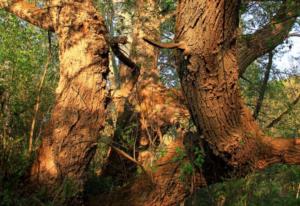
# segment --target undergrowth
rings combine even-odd
[[[300,196],[299,192],[300,176],[300,166],[282,165],[275,165],[263,171],[250,174],[244,178],[238,179],[225,180],[224,182],[212,185],[206,188],[201,189],[198,191],[187,201],[187,205],[216,206],[284,206],[291,206],[300,205]]]

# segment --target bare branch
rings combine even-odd
[[[190,54],[190,50],[186,43],[182,41],[178,42],[173,42],[167,43],[159,42],[146,38],[148,37],[143,37],[143,40],[150,44],[150,45],[163,49],[163,48],[170,49],[178,49],[182,50],[184,55],[188,55]]]
[[[300,93],[297,98],[292,102],[291,103],[285,111],[281,113],[278,117],[271,121],[266,127],[266,128],[270,128],[274,126],[276,124],[281,121],[282,118],[292,110],[295,105],[299,102],[300,98]]]
[[[291,33],[287,36],[290,37],[300,37],[300,33]]]
[[[137,81],[137,77],[139,76],[140,71],[140,67],[137,65],[129,58],[122,52],[119,46],[119,44],[126,44],[127,42],[127,38],[123,36],[118,36],[120,37],[113,37],[109,39],[109,43],[111,48],[113,52],[120,60],[121,61],[127,66],[132,69],[133,75],[136,79]]]

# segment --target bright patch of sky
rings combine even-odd
[[[274,62],[278,69],[283,71],[288,70],[294,70],[299,76],[300,72],[300,37],[290,37],[289,40],[291,43],[291,47],[287,49],[284,50],[286,50],[284,54],[279,57],[274,58]]]
[[[289,76],[289,74],[300,75],[300,36],[295,37],[290,37],[284,41],[284,43],[280,45],[276,48],[276,54],[273,58],[273,64],[279,72],[280,71],[285,76]],[[263,8],[259,3],[254,3],[248,8],[247,12],[242,15],[243,23],[243,34],[251,34],[270,22],[269,15]],[[299,23],[295,23],[293,30],[289,33],[297,34],[300,35],[300,27]],[[273,10],[275,16],[278,9],[274,5]]]

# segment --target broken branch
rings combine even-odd
[[[133,70],[133,76],[134,76],[138,77],[140,72],[140,67],[136,64],[122,52],[119,46],[119,44],[126,44],[127,42],[127,37],[123,36],[119,36],[117,37],[113,37],[109,39],[109,43],[111,48],[113,52],[118,58],[120,61]]]

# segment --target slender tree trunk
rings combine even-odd
[[[258,116],[263,102],[268,83],[271,70],[273,62],[273,54],[271,51],[268,56],[269,56],[268,61],[268,65],[267,63],[266,70],[264,76],[264,77],[257,101],[255,109],[253,115],[253,116],[256,120]]]

